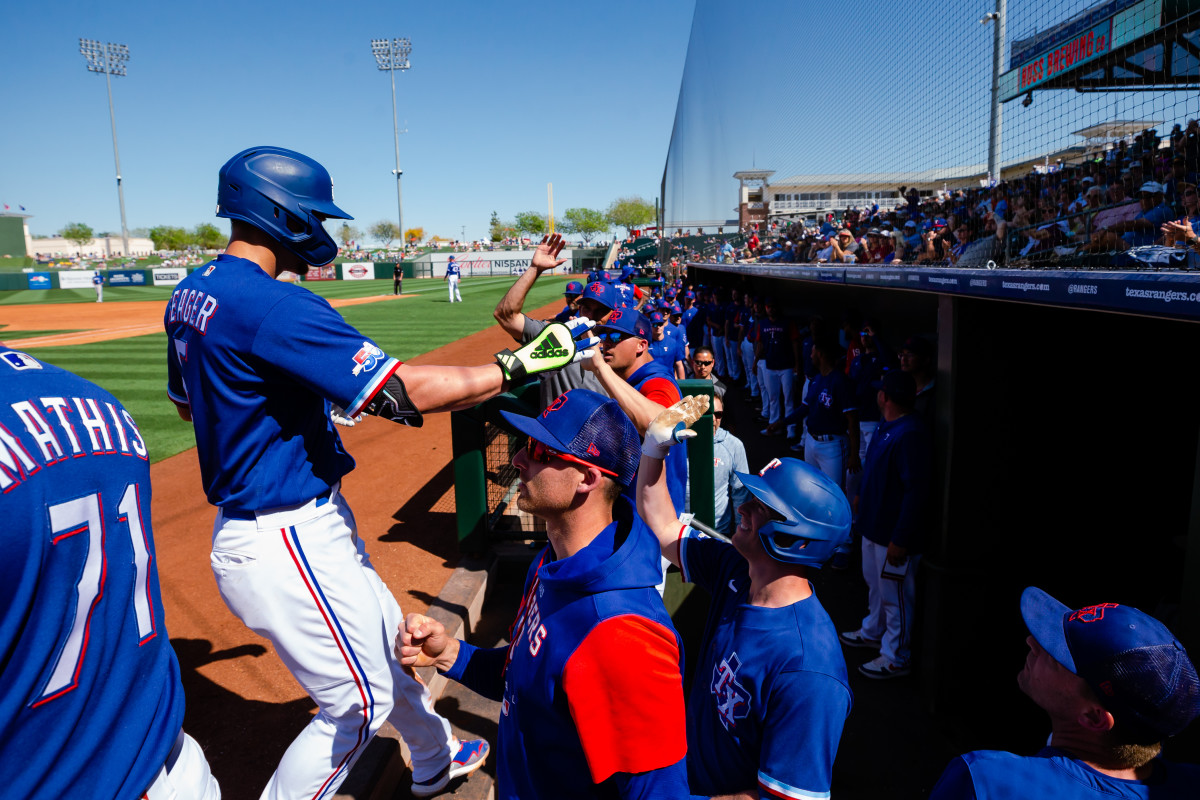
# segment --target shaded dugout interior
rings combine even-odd
[[[930,710],[972,747],[1027,749],[1028,731],[1046,727],[1041,713],[1019,693],[1015,680],[1027,653],[1018,597],[1026,585],[1038,585],[1073,608],[1104,602],[1130,603],[1166,621],[1195,658],[1200,655],[1200,524],[1198,520],[1200,421],[1192,355],[1200,350],[1200,325],[1192,322],[956,296],[752,276],[691,266],[691,282],[740,287],[775,299],[798,324],[819,313],[837,327],[844,309],[854,309],[882,325],[884,338],[894,350],[908,334],[937,337],[935,510],[919,581],[918,626],[914,647],[922,697]],[[1179,760],[1200,760],[1200,731],[1188,730],[1167,752]]]

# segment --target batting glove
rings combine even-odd
[[[506,349],[494,355],[508,382],[520,382],[529,376],[560,369],[570,364],[592,356],[594,351],[589,349],[599,344],[599,339],[589,334],[595,323],[581,316],[566,323],[552,323],[546,326],[538,336],[516,351]]]
[[[709,401],[708,395],[686,396],[686,397],[658,414],[648,427],[642,444],[642,455],[659,460],[665,459],[671,446],[688,438],[694,437],[697,433],[689,428],[708,411]]]
[[[335,424],[345,427],[354,427],[357,423],[362,421],[363,417],[361,413],[352,417],[347,416],[342,408],[336,404],[331,404],[330,417]]]

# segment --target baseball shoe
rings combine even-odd
[[[864,636],[861,628],[857,630],[844,632],[839,633],[839,639],[844,645],[857,648],[879,649],[881,642],[877,640],[870,639]]]
[[[907,665],[893,663],[884,656],[880,656],[859,666],[858,671],[868,678],[882,680],[905,676],[911,674],[911,668]]]
[[[429,780],[421,782],[413,781],[410,794],[417,797],[430,797],[443,791],[452,779],[472,773],[483,765],[490,751],[489,743],[482,738],[458,742],[458,749],[448,765]]]

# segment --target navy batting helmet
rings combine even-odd
[[[749,492],[782,519],[774,519],[761,527],[758,534],[767,553],[776,560],[786,563],[821,567],[840,548],[848,547],[851,530],[851,512],[849,503],[840,487],[830,478],[805,462],[791,458],[774,459],[757,474],[735,473]]]
[[[354,219],[333,203],[332,180],[327,170],[316,161],[297,152],[277,147],[258,147],[242,151],[225,163],[219,174],[217,217],[243,221],[268,234],[307,264],[323,266],[333,261],[337,254],[337,246],[320,222],[325,218]]]

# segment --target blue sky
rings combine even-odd
[[[48,1],[6,5],[0,33],[0,101],[5,111],[0,130],[0,203],[26,207],[34,235],[51,235],[69,221],[85,222],[98,231],[121,229],[104,76],[87,72],[78,37],[123,43],[131,48],[127,77],[113,79],[113,89],[129,228],[213,222],[217,170],[226,159],[243,148],[270,143],[299,150],[326,164],[334,178],[336,199],[364,227],[381,219],[396,219],[391,95],[387,73],[376,70],[369,39],[406,36],[412,40],[411,70],[396,75],[400,125],[405,227],[423,226],[430,235],[482,237],[493,209],[506,219],[525,209],[546,211],[546,183],[553,182],[556,214],[573,205],[603,208],[620,195],[657,196],[679,89],[693,0],[611,1],[602,3],[496,2],[384,3],[255,2],[251,0],[66,2]]]

